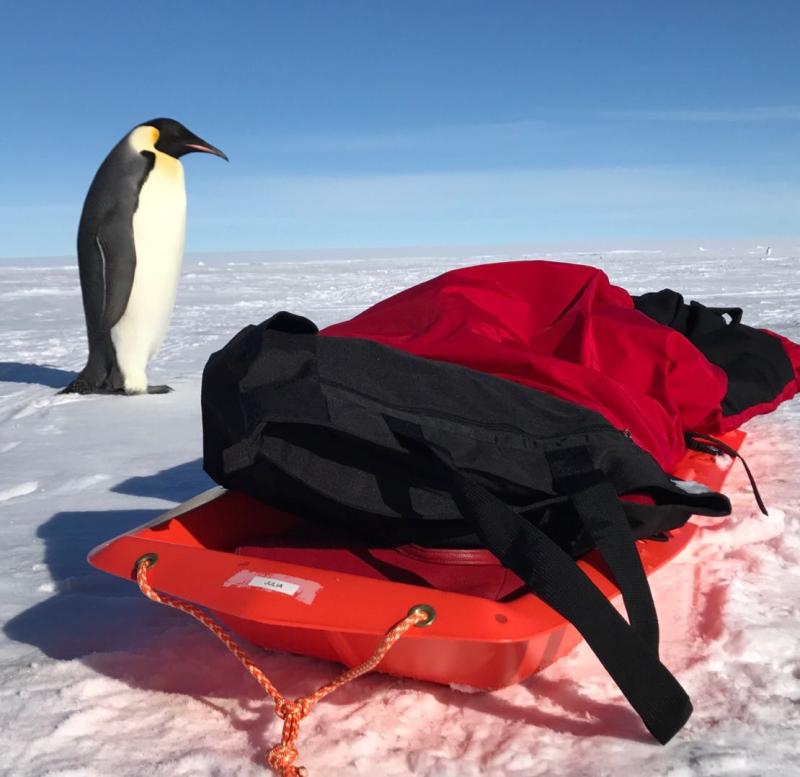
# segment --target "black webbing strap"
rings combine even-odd
[[[587,449],[583,446],[548,451],[546,455],[557,491],[568,496],[574,508],[611,571],[622,596],[630,624],[639,634],[644,642],[658,655],[659,630],[656,610],[628,520],[615,490],[604,474],[595,468]]]
[[[529,588],[576,627],[654,737],[664,745],[685,725],[692,711],[692,705],[685,691],[639,634],[618,612],[568,555],[538,528],[525,520],[479,484],[453,469],[453,494],[463,515],[474,522],[482,539],[503,564],[522,578]]]
[[[687,432],[685,436],[686,446],[691,449],[707,453],[715,456],[724,453],[733,458],[741,461],[751,486],[754,498],[762,514],[769,516],[768,511],[758,488],[754,477],[744,457],[735,449],[715,437],[697,432]]]
[[[728,315],[731,319],[731,323],[740,324],[743,316],[743,309],[736,307],[709,307],[706,309],[721,316]]]
[[[473,523],[484,544],[496,555],[503,565],[515,572],[534,593],[576,627],[654,737],[664,745],[683,727],[691,714],[692,706],[687,694],[636,629],[623,618],[568,554],[537,527],[526,520],[485,488],[456,468],[446,452],[440,451],[429,444],[416,424],[385,417],[388,426],[403,443],[411,440],[412,448],[421,445],[447,473],[453,497],[463,516]]]

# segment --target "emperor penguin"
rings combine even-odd
[[[149,386],[145,368],[163,340],[174,305],[184,246],[186,206],[183,166],[179,158],[191,152],[206,152],[228,160],[227,156],[173,119],[158,118],[136,126],[112,149],[99,168],[89,188],[80,219],[77,244],[79,272],[90,353],[85,368],[61,393],[164,393],[171,390],[169,386]]]

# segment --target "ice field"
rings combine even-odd
[[[445,252],[356,255],[341,251],[287,258],[255,254],[186,257],[171,326],[162,349],[150,367],[150,383],[169,383],[176,391],[165,396],[56,396],[83,365],[87,348],[75,260],[0,261],[0,774],[16,777],[114,777],[266,774],[262,756],[281,736],[273,705],[221,644],[187,616],[145,600],[135,585],[98,573],[84,561],[92,546],[145,522],[212,484],[201,468],[200,377],[206,358],[243,327],[283,309],[308,316],[321,326],[349,317],[375,301],[454,266],[510,258],[545,258],[596,264],[633,294],[669,287],[709,305],[744,307],[744,323],[764,326],[800,342],[800,239],[767,246],[756,241],[618,248],[605,245],[543,251]],[[743,450],[771,512],[760,516],[740,464],[726,483],[735,511],[729,519],[695,519],[704,527],[687,551],[651,581],[662,625],[662,657],[691,695],[696,711],[685,729],[664,748],[654,742],[586,646],[524,683],[488,694],[371,674],[320,702],[301,727],[298,761],[315,774],[451,777],[653,775],[663,777],[785,775],[800,771],[800,401],[795,398],[772,415],[751,421]],[[338,665],[253,648],[254,657],[285,696],[309,693],[338,673]]]

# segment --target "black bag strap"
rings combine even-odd
[[[654,653],[658,656],[659,632],[657,614],[650,589],[627,517],[614,488],[603,472],[594,468],[588,449],[580,446],[549,451],[546,455],[557,490],[568,497],[610,570],[621,593],[630,624]]]
[[[740,324],[743,316],[743,309],[738,307],[707,307],[707,310],[721,316],[728,315],[731,319],[731,323]]]
[[[733,458],[741,461],[750,483],[754,498],[760,510],[765,516],[769,515],[768,511],[759,490],[754,476],[744,457],[735,449],[715,437],[697,432],[686,432],[685,439],[687,447],[693,450],[697,450],[715,456],[724,453]]]
[[[410,439],[414,447],[422,446],[446,473],[453,497],[463,516],[474,524],[482,540],[504,565],[516,573],[534,593],[576,627],[654,737],[664,745],[681,729],[691,715],[692,706],[688,696],[675,678],[660,661],[652,646],[653,632],[646,613],[648,609],[629,589],[632,616],[643,633],[626,621],[567,553],[535,525],[529,522],[477,482],[455,467],[446,453],[429,444],[418,425],[385,417],[388,426],[402,442]],[[604,522],[601,518],[604,489],[596,484],[592,486],[587,479],[575,498],[589,516],[588,521],[601,538],[612,558],[616,557],[609,547],[615,532],[615,521]],[[601,494],[602,503],[596,509],[587,507],[591,496]],[[558,457],[554,457],[556,469],[561,467]]]

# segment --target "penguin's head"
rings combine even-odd
[[[177,159],[186,154],[194,152],[200,152],[209,153],[220,157],[228,161],[226,154],[193,133],[176,120],[167,118],[158,118],[145,122],[138,126],[154,129],[154,145],[157,150]]]

